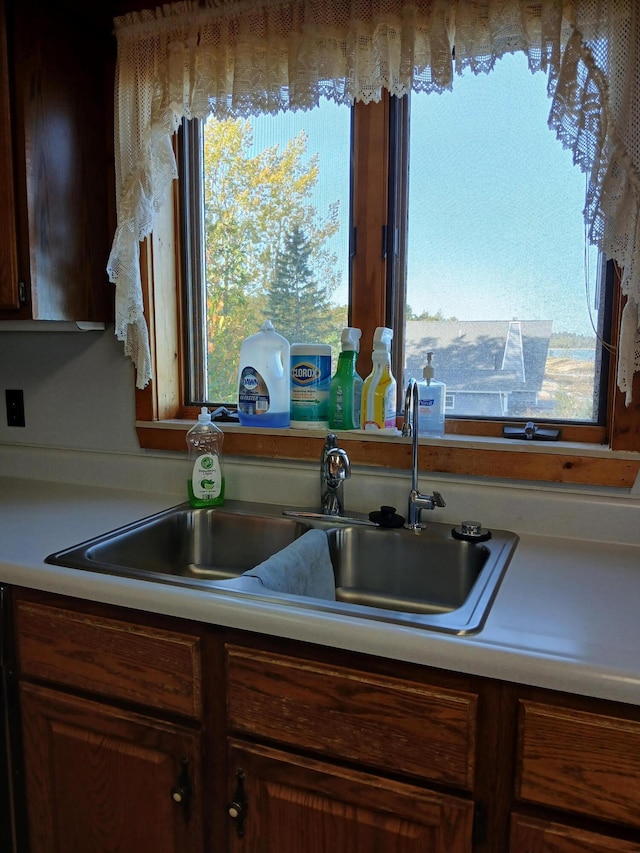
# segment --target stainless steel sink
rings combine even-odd
[[[334,527],[328,517],[284,518],[281,508],[264,505],[239,504],[212,509],[192,509],[186,503],[47,557],[45,561],[56,565],[206,589],[219,594],[240,594],[216,583],[242,574],[281,550],[313,526],[326,529],[335,579],[336,602],[263,591],[261,597],[276,598],[290,606],[459,634],[476,632],[482,627],[519,538],[511,532],[494,530],[489,541],[475,543],[453,539],[451,525],[431,521],[422,532],[344,524]]]
[[[309,529],[310,525],[302,521],[273,515],[250,513],[237,509],[193,509],[187,505],[180,505],[47,557],[45,562],[81,569],[168,582],[210,585],[211,581],[232,578],[252,568],[284,548]]]
[[[375,618],[390,621],[410,622],[434,629],[456,633],[471,633],[481,628],[518,540],[516,534],[495,529],[490,540],[479,543],[458,540],[452,537],[451,525],[431,522],[419,533],[402,529],[389,530],[369,527],[341,527],[329,531],[329,545],[336,581],[336,600],[364,615],[363,611],[375,610]]]

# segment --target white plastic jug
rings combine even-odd
[[[290,350],[289,342],[282,336],[276,333],[270,319],[263,323],[260,331],[245,339],[241,346],[238,379],[238,411],[240,424],[244,426],[279,428],[290,426],[290,376],[289,372]]]

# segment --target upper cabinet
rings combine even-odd
[[[107,321],[112,320],[114,294],[106,273],[112,222],[110,212],[113,165],[110,141],[113,54],[115,50],[110,30],[41,0],[0,0],[0,251],[0,319]]]
[[[4,0],[0,0],[0,308],[19,308],[17,245],[16,238],[13,147],[11,115],[9,95],[9,73],[7,31]]]

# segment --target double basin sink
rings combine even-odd
[[[451,525],[432,521],[421,532],[331,521],[330,517],[316,519],[285,517],[278,508],[232,502],[220,508],[194,509],[185,503],[47,557],[46,562],[67,567],[185,586],[230,595],[224,581],[238,576],[272,556],[313,527],[325,528],[335,579],[335,602],[264,591],[264,597],[275,597],[288,605],[458,634],[475,633],[482,627],[519,538],[508,531],[494,530],[488,542],[461,541],[453,537]]]

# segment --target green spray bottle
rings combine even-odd
[[[360,415],[363,381],[356,370],[356,364],[361,334],[361,330],[357,328],[345,327],[341,335],[341,349],[335,374],[331,379],[329,403],[329,428],[333,430],[352,430],[360,427]]]

